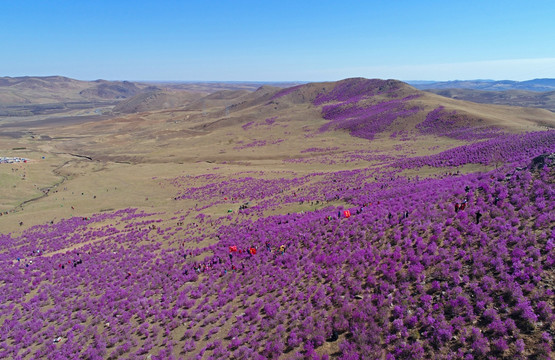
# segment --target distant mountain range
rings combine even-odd
[[[534,91],[515,90],[495,91],[489,91],[470,89],[447,88],[449,89],[427,89],[426,91],[449,98],[487,104],[504,105],[527,107],[540,108],[546,109],[555,112],[555,91],[540,92]]]
[[[427,81],[405,81],[415,88],[423,90],[434,89],[468,89],[488,91],[495,91],[518,90],[541,92],[551,91],[555,91],[555,79],[551,78],[543,78],[523,81],[501,80],[497,81],[493,80],[458,80],[441,82]]]
[[[77,111],[90,112],[94,110],[95,114],[109,112],[109,108],[119,105],[113,109],[118,113],[129,113],[175,107],[186,104],[203,96],[223,90],[238,90],[253,91],[266,84],[282,87],[297,85],[298,83],[283,82],[278,83],[244,82],[150,82],[112,81],[103,80],[87,81],[78,80],[60,76],[24,76],[20,77],[0,77],[0,117],[14,117],[57,114]]]
[[[93,100],[102,101],[112,101],[125,99],[136,95],[143,92],[147,92],[161,89],[157,87],[149,84],[124,81],[108,81],[104,80],[88,81],[77,80],[61,76],[49,76],[43,77],[25,76],[23,77],[0,77],[0,105],[33,104],[39,104],[64,102],[73,101],[89,101]]]
[[[181,107],[186,105],[193,106],[200,112],[215,104],[227,106],[230,94],[243,96],[261,87],[271,85],[277,88],[289,87],[300,83],[223,82],[163,82],[153,83],[97,80],[93,81],[82,81],[60,76],[36,77],[32,75],[22,77],[0,77],[0,117],[14,117],[68,113],[96,115],[113,112],[122,114]],[[453,99],[492,104],[542,108],[555,112],[555,79],[546,78],[523,81],[472,80],[439,82],[429,81],[407,81],[413,87]]]

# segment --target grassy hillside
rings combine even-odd
[[[31,160],[17,167],[0,163],[1,194],[0,239],[0,358],[170,359],[298,359],[550,358],[554,356],[554,197],[555,159],[539,155],[555,153],[555,115],[546,110],[476,104],[422,92],[395,80],[349,79],[334,83],[314,83],[283,89],[265,86],[254,92],[225,91],[170,109],[141,112],[78,125],[27,128],[17,136],[0,131],[1,156],[22,156]]]
[[[12,105],[56,103],[74,101],[97,100],[109,100],[120,99],[130,97],[144,90],[156,90],[157,88],[153,86],[125,81],[108,81],[104,80],[90,81],[82,81],[59,76],[37,77],[0,77],[0,104],[5,105]]]

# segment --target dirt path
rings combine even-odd
[[[55,188],[67,181],[68,177],[60,173],[59,170],[67,164],[71,162],[71,160],[65,162],[61,165],[54,169],[53,172],[56,176],[62,177],[61,181],[57,182],[50,186],[40,189],[44,193],[37,197],[26,200],[15,206],[12,210],[14,212],[23,211],[24,206],[32,202],[37,201],[48,196],[51,189]]]

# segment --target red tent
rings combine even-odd
[[[229,248],[230,252],[237,252],[237,246],[230,246]]]
[[[252,247],[250,249],[251,254],[254,255],[255,255],[257,251],[256,248]]]
[[[350,210],[345,210],[343,213],[345,217],[345,218],[349,218],[351,215]]]

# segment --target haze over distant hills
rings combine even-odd
[[[198,98],[215,92],[227,90],[238,90],[253,91],[267,83],[277,87],[285,87],[299,84],[288,82],[273,83],[255,82],[151,82],[113,81],[101,80],[89,81],[77,80],[62,76],[24,76],[22,77],[0,77],[0,117],[19,117],[56,114],[61,113],[96,116],[109,113],[113,110],[117,113],[129,113],[174,107],[178,107]]]
[[[416,88],[454,99],[469,101],[479,103],[541,108],[546,109],[551,111],[555,111],[555,79],[546,78],[523,81],[518,81],[504,80],[500,81],[486,80],[461,80],[441,82],[427,81],[409,81],[408,83]]]
[[[81,123],[85,121],[101,120],[117,114],[127,114],[168,109],[192,109],[204,113],[211,108],[220,107],[226,112],[243,108],[250,103],[248,99],[253,92],[260,94],[261,89],[276,91],[280,88],[293,86],[300,83],[270,82],[152,82],[111,81],[103,80],[87,81],[77,80],[61,76],[48,76],[44,77],[26,76],[24,77],[0,77],[0,117],[10,122],[30,124],[47,119],[53,123]],[[421,81],[409,82],[413,88],[422,89],[448,98],[488,104],[505,105],[539,108],[555,111],[555,90],[539,93],[538,89],[555,89],[555,79],[536,79],[522,82],[505,80],[501,81],[482,80],[466,81],[431,82]],[[514,90],[515,88],[536,90]],[[493,91],[483,89],[499,89]]]
[[[26,76],[22,77],[0,77],[0,104],[28,104],[33,103],[37,104],[46,103],[74,101],[107,100],[114,100],[127,98],[144,91],[150,91],[160,89],[152,85],[137,83],[126,81],[109,81],[105,80],[87,81],[83,81],[60,76],[49,76],[43,77]]]
[[[555,91],[542,92],[518,90],[494,91],[489,91],[470,89],[463,89],[451,88],[449,89],[430,89],[424,90],[439,95],[454,99],[469,101],[479,103],[516,106],[542,108],[555,112]]]
[[[439,82],[431,81],[408,81],[406,82],[418,89],[424,90],[433,89],[471,89],[489,91],[521,90],[528,91],[544,92],[547,91],[555,91],[555,79],[551,78],[543,78],[523,81],[501,80],[497,81],[493,80],[459,80]]]

